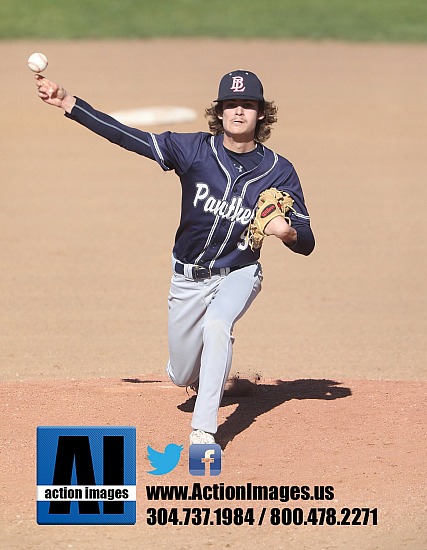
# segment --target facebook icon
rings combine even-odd
[[[192,476],[218,476],[221,472],[221,447],[217,444],[191,444],[189,450],[189,471]]]

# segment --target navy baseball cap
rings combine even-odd
[[[225,100],[240,98],[260,101],[264,101],[262,84],[258,77],[252,72],[244,70],[235,70],[223,76],[220,82],[219,88],[218,97],[215,101],[217,102]]]

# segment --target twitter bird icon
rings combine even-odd
[[[150,463],[154,470],[148,471],[149,474],[156,475],[163,475],[172,471],[177,465],[180,459],[181,453],[183,449],[183,445],[169,444],[165,447],[164,453],[157,451],[148,445],[147,448],[147,456]]]

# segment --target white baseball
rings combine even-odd
[[[28,59],[28,67],[34,72],[39,73],[45,70],[48,64],[48,61],[46,56],[42,53],[32,53]]]

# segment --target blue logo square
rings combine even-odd
[[[192,476],[218,476],[221,472],[221,447],[217,444],[191,444],[189,450],[189,471]]]
[[[37,524],[68,525],[115,525],[136,523],[136,427],[114,427],[42,426],[37,428]]]

